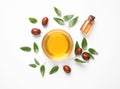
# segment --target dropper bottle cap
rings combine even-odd
[[[94,22],[95,16],[91,15],[90,15],[88,18],[88,20],[92,22],[93,20]]]

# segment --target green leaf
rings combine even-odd
[[[74,61],[80,63],[86,63],[86,62],[81,60],[77,58],[75,58]]]
[[[40,64],[36,58],[34,58],[35,63],[38,65],[40,65]]]
[[[31,23],[37,23],[37,19],[35,18],[30,17],[29,20]]]
[[[59,24],[62,25],[64,25],[64,21],[62,19],[54,17],[53,19]]]
[[[37,67],[36,64],[29,64],[30,67],[35,68]]]
[[[78,20],[78,16],[74,18],[69,22],[69,27],[70,27],[74,26],[77,22]]]
[[[61,17],[62,15],[62,13],[58,8],[54,7],[54,11],[55,11],[57,15]]]
[[[94,59],[94,56],[88,52],[85,52],[91,57],[89,58]]]
[[[81,44],[83,49],[86,50],[87,48],[87,42],[86,38],[83,38],[82,43],[83,44]]]
[[[35,54],[36,53],[40,52],[39,51],[39,48],[37,44],[37,43],[34,42],[33,46]]]
[[[66,15],[62,18],[66,21],[67,21],[71,19],[74,15]]]
[[[75,50],[79,48],[80,48],[78,41],[76,41],[75,48]]]
[[[98,55],[98,52],[94,49],[93,48],[89,48],[88,51],[92,54]]]
[[[27,46],[22,47],[20,49],[24,51],[29,52],[31,51],[31,48]]]
[[[59,68],[58,66],[54,66],[50,71],[49,74],[52,74],[57,72]]]
[[[40,68],[40,72],[43,77],[44,77],[45,71],[45,66],[43,64]]]

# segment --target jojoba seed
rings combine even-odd
[[[87,61],[91,58],[90,57],[88,53],[84,52],[82,55],[82,58]]]
[[[31,31],[32,34],[35,35],[39,35],[41,32],[41,30],[37,28],[33,28]]]
[[[48,21],[48,18],[46,17],[45,16],[42,20],[42,24],[43,26],[47,25]]]
[[[66,73],[70,73],[71,72],[71,68],[67,65],[65,65],[64,64],[63,69]]]
[[[75,54],[78,55],[80,55],[82,52],[82,48],[79,48],[75,50]]]

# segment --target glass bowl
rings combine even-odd
[[[73,41],[70,35],[66,31],[59,29],[55,29],[50,31],[43,37],[42,44],[42,48],[46,56],[52,60],[63,60],[71,54],[73,47]]]

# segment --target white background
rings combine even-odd
[[[120,89],[120,59],[119,55],[120,45],[120,33],[119,35],[120,29],[120,0],[1,0],[0,3],[0,42],[0,89],[49,89],[79,89]],[[76,39],[80,42],[84,36],[82,34],[79,29],[84,21],[91,14],[96,17],[94,26],[90,34],[86,37],[88,41],[88,47],[93,47],[99,52],[99,56],[95,56],[95,60],[91,60],[89,63],[82,65],[76,64],[73,60],[74,54],[73,52],[71,56],[66,62],[55,63],[49,60],[44,54],[41,48],[41,41],[46,32],[52,29],[56,28],[60,28],[68,31],[71,35],[75,43]],[[76,25],[68,30],[65,26],[61,26],[56,23],[53,19],[56,15],[53,9],[54,5],[61,10],[63,15],[68,14],[73,14],[80,17]],[[33,58],[37,58],[42,65],[46,60],[46,72],[44,78],[42,78],[39,71],[39,67],[34,69],[27,65],[34,62]],[[36,55],[33,51],[29,53],[24,52],[20,50],[20,47],[26,45],[32,47],[33,43],[34,42],[38,43],[40,48],[40,52]],[[55,74],[49,76],[49,69],[55,64],[59,64],[60,70]],[[31,28],[36,27],[41,29],[42,33],[39,37],[34,37],[31,33]],[[63,72],[62,67],[65,63],[72,67],[72,72],[69,76]],[[48,27],[44,28],[41,24],[41,20],[46,15],[49,19]],[[38,19],[38,24],[31,24],[28,19],[30,17],[34,17]]]

